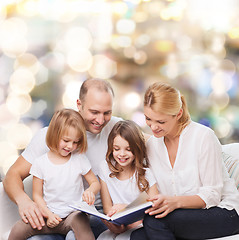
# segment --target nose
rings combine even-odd
[[[158,129],[158,124],[154,123],[153,122],[150,126],[151,130],[154,131]]]
[[[104,116],[103,114],[98,114],[96,120],[98,124],[102,125],[104,122],[105,121]]]
[[[73,144],[70,140],[67,144],[67,148],[70,149],[73,147]]]
[[[123,149],[121,149],[119,155],[120,156],[125,156],[125,150]]]

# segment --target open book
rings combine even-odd
[[[79,204],[75,205],[70,205],[70,207],[95,216],[112,222],[115,224],[120,225],[122,224],[127,225],[135,222],[144,218],[145,212],[146,209],[152,206],[152,202],[148,202],[147,200],[148,196],[146,192],[143,192],[131,203],[128,205],[122,210],[116,213],[112,216],[110,217],[104,214],[99,212],[94,206],[90,206],[85,202],[80,202]]]

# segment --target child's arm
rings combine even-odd
[[[95,195],[99,192],[101,187],[99,182],[97,178],[94,173],[93,173],[91,169],[87,174],[84,175],[85,178],[89,185],[89,189],[88,187],[84,192],[82,197],[84,201],[88,203],[90,205],[94,204],[95,200]]]
[[[38,206],[43,215],[43,216],[47,218],[47,226],[49,227],[53,227],[57,226],[62,219],[58,216],[50,211],[47,206],[46,203],[43,198],[43,180],[33,176],[33,199]]]
[[[112,200],[108,190],[107,184],[101,179],[100,178],[101,190],[101,198],[103,206],[103,210],[105,214],[108,214],[112,208],[113,206]]]
[[[159,192],[157,188],[157,184],[156,183],[150,187],[147,192],[148,196],[149,194],[149,198],[155,197],[154,196],[159,194]]]

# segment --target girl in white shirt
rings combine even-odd
[[[155,83],[148,88],[145,94],[144,101],[144,112],[147,125],[151,128],[153,135],[147,142],[147,149],[151,169],[156,179],[160,194],[150,199],[154,202],[153,207],[146,211],[147,214],[144,220],[144,227],[134,232],[131,237],[132,240],[151,239],[149,240],[162,239],[166,240],[181,239],[205,239],[222,237],[239,233],[239,194],[232,179],[230,179],[222,162],[222,152],[220,143],[212,130],[207,127],[192,121],[188,112],[185,99],[179,91],[169,85],[162,83]]]
[[[100,171],[101,193],[101,197],[103,205],[104,213],[110,216],[123,209],[127,205],[137,198],[140,193],[146,191],[151,198],[158,193],[155,180],[148,166],[145,143],[143,135],[138,126],[132,121],[126,120],[128,121],[120,121],[116,123],[109,135],[108,140],[108,147],[105,164],[102,164]],[[142,221],[135,222],[126,226],[124,225],[119,226],[105,221],[105,224],[113,231],[107,230],[100,235],[97,239],[99,240],[116,239],[129,239],[131,233]]]
[[[91,206],[95,200],[95,195],[100,191],[100,185],[96,177],[93,173],[89,162],[84,154],[87,149],[86,131],[83,119],[79,113],[71,109],[63,109],[55,113],[52,118],[47,131],[46,140],[47,145],[50,149],[47,153],[36,159],[32,165],[30,172],[33,176],[33,199],[37,205],[45,219],[45,225],[42,226],[42,229],[33,229],[29,223],[27,224],[20,220],[15,224],[9,236],[9,240],[24,240],[34,235],[56,233],[58,233],[66,235],[68,231],[73,230],[77,240],[91,240],[95,239],[90,227],[89,221],[86,215],[80,212],[74,211],[69,205],[82,200],[86,201]],[[89,188],[84,191],[82,178],[82,174],[89,184]],[[30,216],[24,216],[31,223],[32,220]]]

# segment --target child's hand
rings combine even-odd
[[[53,228],[57,226],[62,220],[57,214],[56,214],[53,213],[49,215],[47,221],[47,225],[48,227]]]
[[[118,212],[124,209],[127,205],[128,204],[115,204],[115,206],[114,204],[108,213],[107,216],[111,217],[113,215],[117,212]]]
[[[84,201],[89,205],[93,205],[95,201],[95,194],[91,191],[89,190],[85,190],[82,197],[83,201]]]

